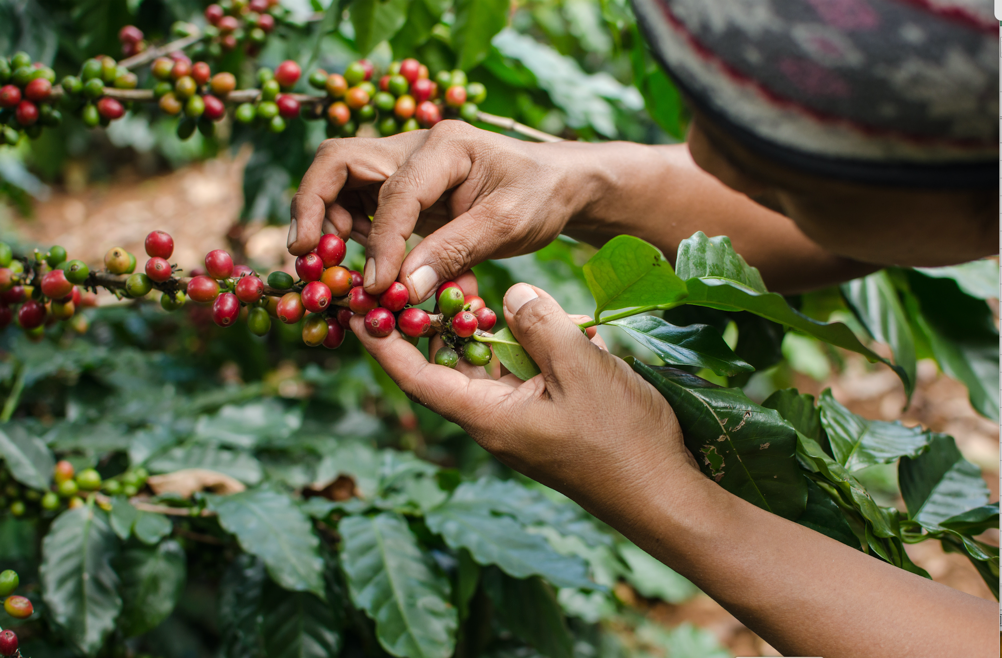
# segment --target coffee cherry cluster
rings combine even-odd
[[[207,137],[214,133],[215,123],[225,117],[226,109],[222,99],[236,88],[236,78],[231,73],[223,72],[213,75],[209,64],[201,61],[193,63],[183,52],[173,52],[170,56],[158,58],[151,63],[151,72],[157,83],[153,91],[161,111],[174,117],[183,113],[184,119],[178,124],[177,133],[182,140],[192,136],[196,128]]]
[[[144,39],[144,34],[140,29],[132,25],[126,25],[118,32],[118,37],[122,47],[122,53],[126,58],[131,57],[146,51],[149,45]]]
[[[33,613],[33,606],[30,600],[23,596],[11,594],[19,587],[19,575],[14,571],[9,569],[0,572],[0,598],[4,599],[4,609],[7,614],[16,619],[28,619]],[[21,656],[18,647],[18,639],[16,634],[8,629],[0,632],[0,656],[7,658]]]
[[[110,56],[91,58],[84,63],[78,76],[65,76],[60,85],[63,95],[63,106],[80,116],[88,127],[107,126],[113,121],[121,118],[127,110],[127,103],[107,95],[107,88],[127,90],[135,89],[138,85],[137,75],[121,65]]]
[[[461,358],[476,366],[485,366],[491,359],[492,354],[489,345],[477,341],[472,338],[478,331],[488,332],[496,325],[497,317],[493,310],[487,308],[483,299],[478,296],[465,295],[460,287],[455,282],[449,281],[442,284],[436,292],[437,308],[447,323],[447,329],[442,332],[443,345],[433,357],[436,364],[454,368]]]
[[[9,59],[0,57],[0,144],[15,145],[23,132],[32,138],[36,138],[41,134],[43,127],[51,127],[58,126],[62,119],[60,111],[54,107],[51,102],[55,73],[52,69],[37,62],[33,62],[27,53],[18,52]]]
[[[205,48],[207,56],[215,58],[242,45],[250,56],[257,55],[276,25],[276,17],[282,16],[283,10],[278,0],[224,0],[220,3],[209,5],[203,13],[209,25],[203,30],[207,41]]]
[[[245,124],[259,124],[274,133],[281,133],[286,129],[287,121],[300,117],[300,103],[296,98],[287,92],[295,85],[301,76],[301,69],[295,61],[286,60],[273,70],[266,68],[259,69],[257,76],[260,87],[260,92],[256,101],[243,103],[238,106],[234,114],[235,121]]]

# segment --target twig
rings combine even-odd
[[[561,138],[525,125],[518,122],[513,119],[499,116],[480,111],[476,115],[477,120],[485,123],[511,131],[539,142],[560,142],[565,140]]]
[[[143,52],[128,58],[119,62],[119,65],[129,69],[137,68],[157,58],[178,50],[182,50],[187,47],[201,40],[205,35],[195,28],[195,32],[191,35],[168,43],[162,46],[155,48],[149,48]]]
[[[168,516],[191,517],[195,516],[200,517],[211,517],[216,515],[215,512],[205,509],[201,510],[193,516],[191,508],[180,508],[154,504],[145,502],[140,498],[130,498],[129,503],[138,510],[147,512],[163,514]],[[111,498],[97,492],[94,496],[96,502],[102,505],[110,505],[112,501]]]

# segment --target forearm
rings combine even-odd
[[[693,161],[686,145],[652,146],[617,142],[599,145],[561,145],[579,176],[581,208],[571,219],[564,232],[574,238],[598,246],[617,235],[628,234],[643,238],[660,248],[669,259],[674,260],[679,242],[697,231],[730,237],[735,248],[749,263],[759,268],[769,288],[778,292],[793,293],[822,287],[867,274],[878,268],[832,254],[811,241],[787,218],[730,189],[698,167]]]
[[[760,509],[728,493],[703,477],[701,482],[673,483],[630,509],[638,510],[628,518],[618,517],[615,524],[638,545],[684,575],[785,655],[822,655],[826,657],[879,658],[957,655],[974,657],[994,655],[998,645],[993,604],[901,570],[815,532]]]

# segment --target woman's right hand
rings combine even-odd
[[[413,131],[382,139],[330,139],[322,143],[292,202],[289,251],[298,256],[316,247],[322,232],[354,239],[366,247],[364,288],[371,293],[381,292],[397,279],[407,286],[412,304],[425,300],[442,284],[483,261],[537,251],[558,236],[573,216],[582,211],[589,202],[588,145],[568,143],[533,144],[485,131],[458,121],[443,121],[430,130]],[[427,237],[407,255],[405,242],[413,232]]]

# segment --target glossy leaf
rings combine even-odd
[[[261,632],[268,658],[326,658],[339,655],[343,642],[340,619],[336,616],[328,603],[307,592],[289,592],[269,582],[265,587],[265,598],[267,605],[263,606],[263,618]]]
[[[268,488],[259,488],[227,496],[208,496],[208,508],[217,513],[221,527],[235,536],[245,551],[260,558],[265,564],[272,579],[284,588],[294,591],[308,591],[325,598],[323,579],[324,564],[319,554],[319,540],[313,531],[311,522],[287,495]]]
[[[42,595],[51,618],[67,639],[80,651],[90,656],[94,655],[101,649],[108,634],[114,629],[122,604],[118,591],[119,577],[110,564],[119,553],[119,541],[109,525],[106,513],[99,509],[86,506],[63,512],[53,522],[42,543],[42,560],[40,568]]]
[[[573,658],[573,640],[569,631],[562,611],[552,588],[539,578],[516,579],[506,575],[496,568],[484,570],[483,587],[494,604],[494,609],[504,624],[515,636],[532,645],[546,658]]]
[[[157,544],[162,539],[170,534],[173,530],[173,526],[169,518],[163,514],[140,511],[138,516],[135,521],[132,529],[134,536],[140,541],[148,545]]]
[[[808,494],[807,502],[804,512],[795,521],[799,524],[814,530],[856,549],[860,549],[860,543],[847,522],[840,509],[828,493],[812,481],[807,480]]]
[[[632,543],[624,543],[618,547],[618,553],[630,568],[625,578],[643,597],[660,599],[672,604],[678,604],[690,599],[699,593],[698,588],[687,579]]]
[[[168,540],[154,547],[137,547],[126,550],[115,564],[116,568],[122,579],[121,588],[123,603],[119,626],[127,637],[141,635],[160,625],[174,610],[186,583],[186,554],[177,542]]]
[[[899,465],[899,479],[902,497],[907,507],[910,518],[926,526],[935,526],[948,519],[988,504],[989,492],[977,466],[963,458],[952,436],[936,434],[925,452],[913,458],[903,458]]]
[[[215,471],[229,475],[248,485],[258,484],[263,476],[261,465],[253,456],[244,452],[222,448],[210,445],[201,445],[189,443],[170,450],[164,454],[151,460],[147,466],[152,473],[167,473],[190,468],[199,468]]]
[[[361,55],[365,56],[377,45],[383,41],[391,39],[405,24],[407,16],[408,8],[412,0],[381,0],[375,2],[371,0],[355,0],[352,4],[350,10],[350,18],[355,31],[355,43],[356,49]]]
[[[859,470],[873,465],[891,463],[901,457],[918,455],[931,440],[932,434],[920,427],[906,427],[898,421],[891,422],[866,419],[853,413],[835,400],[830,390],[825,390],[819,398],[821,421],[829,439],[833,455],[837,461],[851,471]]]
[[[648,315],[636,315],[608,323],[622,328],[633,338],[652,351],[669,366],[691,366],[709,369],[718,374],[728,376],[743,372],[753,372],[754,368],[736,355],[724,341],[720,333],[710,326],[698,324],[685,327],[677,327],[656,316]]]
[[[541,372],[526,350],[518,344],[510,330],[506,327],[493,335],[494,339],[491,343],[494,353],[502,364],[513,374],[523,381],[530,379]]]
[[[978,535],[990,529],[999,529],[999,502],[971,509],[941,521],[938,525],[968,535]]]
[[[124,541],[128,539],[131,535],[133,526],[140,513],[124,496],[117,496],[112,499],[112,508],[109,514],[109,518],[110,524],[114,532]]]
[[[842,284],[841,289],[845,300],[855,315],[874,339],[891,347],[895,363],[907,376],[905,383],[906,394],[910,397],[914,389],[916,380],[916,351],[914,339],[908,317],[902,304],[896,287],[887,271],[881,271],[868,276]]]
[[[448,658],[454,652],[458,622],[456,609],[450,604],[450,585],[448,580],[435,569],[421,549],[402,516],[386,512],[373,517],[349,516],[342,519],[337,528],[343,540],[341,552],[342,565],[347,578],[352,601],[375,621],[377,638],[384,649],[395,656],[410,658]]]
[[[916,271],[927,277],[952,279],[960,288],[966,294],[979,299],[990,299],[999,297],[1000,287],[999,277],[1000,273],[998,261],[992,257],[980,260],[964,263],[959,265],[934,268],[915,268]]]
[[[674,272],[669,262],[664,259],[656,248],[641,239],[621,234],[608,242],[584,265],[583,271],[586,282],[596,302],[595,317],[597,321],[603,311],[635,307],[671,305],[686,297],[686,285]]]
[[[256,447],[262,441],[280,439],[288,436],[299,428],[302,422],[302,411],[297,409],[287,409],[276,400],[263,400],[241,405],[226,405],[213,415],[200,416],[196,424],[193,437],[198,441],[248,449]]]
[[[453,49],[456,53],[456,65],[458,69],[469,70],[484,60],[491,47],[491,41],[507,24],[510,5],[508,0],[455,0],[455,19],[451,32]]]
[[[756,505],[786,518],[797,519],[806,504],[807,490],[794,456],[797,445],[796,430],[775,411],[755,404],[741,390],[722,388],[673,368],[652,368],[630,357],[633,368],[659,390],[672,407],[680,424],[686,445],[696,458],[702,471],[732,493]]]
[[[35,489],[48,489],[55,462],[50,450],[41,439],[31,435],[26,428],[14,423],[9,423],[0,429],[0,457],[14,479],[25,486]]]
[[[814,397],[807,394],[801,394],[795,389],[783,389],[774,392],[762,404],[767,408],[774,409],[800,433],[822,445],[827,445],[827,439],[821,421],[820,410],[816,407]]]
[[[742,256],[737,254],[727,236],[708,237],[699,230],[694,235],[680,242],[678,249],[675,270],[677,275],[684,281],[694,278],[712,277],[730,280],[761,293],[768,292],[757,268],[748,265]]]
[[[261,615],[261,603],[264,584],[268,579],[263,562],[251,555],[242,552],[233,560],[223,574],[219,590],[219,623],[221,638],[221,655],[225,658],[256,658],[264,656],[264,649],[258,631],[258,627]]]

